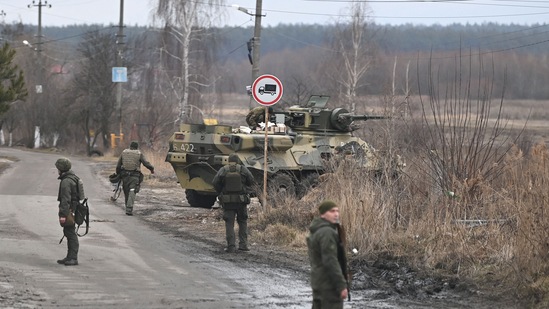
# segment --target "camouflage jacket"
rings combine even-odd
[[[321,218],[317,217],[312,222],[309,229],[311,234],[307,237],[308,254],[311,266],[311,286],[313,290],[334,290],[340,292],[346,288],[346,281],[338,259],[338,250],[343,250],[339,240],[335,225]]]
[[[246,117],[246,121],[248,125],[254,129],[258,127],[260,122],[265,122],[265,108],[261,106],[260,107],[256,107],[249,111],[249,112]]]
[[[75,206],[78,201],[77,190],[77,184],[74,180],[69,177],[76,174],[71,170],[69,171],[63,173],[57,178],[61,180],[60,184],[57,201],[59,201],[59,208],[58,215],[61,217],[66,217],[69,215],[69,211],[74,210]]]

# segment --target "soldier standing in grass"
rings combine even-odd
[[[219,195],[219,200],[223,208],[223,218],[225,222],[227,247],[225,252],[232,253],[236,252],[235,239],[234,222],[236,217],[239,229],[238,233],[239,237],[239,245],[238,249],[242,251],[249,251],[247,239],[248,235],[247,224],[248,215],[247,210],[247,206],[250,202],[250,198],[247,192],[247,187],[251,186],[253,182],[253,176],[246,166],[239,164],[239,159],[237,155],[233,153],[228,158],[229,164],[221,168],[215,176],[212,182],[213,185]]]
[[[311,284],[313,295],[313,309],[326,309],[330,308],[339,309],[343,309],[343,300],[348,297],[348,292],[346,276],[342,266],[346,264],[343,246],[337,231],[339,222],[339,209],[334,201],[326,200],[321,203],[319,207],[320,217],[315,218],[310,225],[310,234],[307,238],[308,253],[311,267]]]
[[[116,173],[121,175],[125,200],[125,207],[126,215],[133,216],[133,206],[137,192],[139,192],[140,184],[143,180],[143,175],[140,170],[141,163],[150,170],[151,174],[154,174],[154,169],[153,165],[149,163],[143,154],[138,148],[139,144],[135,141],[130,142],[130,148],[123,151],[118,161],[116,168]]]
[[[79,240],[76,231],[74,218],[73,214],[79,201],[78,196],[78,184],[72,179],[75,175],[71,168],[71,163],[69,159],[65,158],[60,158],[54,163],[58,171],[60,183],[58,194],[59,208],[58,213],[60,225],[63,227],[63,233],[67,240],[67,254],[65,258],[56,261],[58,264],[62,264],[68,266],[73,266],[78,265]]]

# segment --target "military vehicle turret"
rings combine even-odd
[[[364,115],[353,115],[343,108],[329,109],[325,107],[329,99],[329,96],[312,96],[308,102],[302,106],[292,106],[287,111],[274,113],[276,126],[269,128],[267,161],[268,177],[268,195],[278,192],[303,196],[311,186],[317,182],[319,175],[325,173],[326,161],[344,153],[351,154],[361,168],[374,172],[381,170],[381,162],[375,149],[361,139],[352,135],[355,120],[382,119],[387,117]],[[191,206],[209,208],[215,203],[217,195],[211,183],[218,169],[227,164],[229,154],[236,153],[241,161],[254,175],[259,188],[263,188],[264,150],[265,131],[242,132],[226,125],[181,124],[179,132],[175,132],[169,140],[169,151],[166,159],[172,166]]]

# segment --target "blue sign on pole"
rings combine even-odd
[[[121,82],[127,82],[127,68],[125,67],[113,67],[112,70],[112,82],[116,82],[114,83]]]

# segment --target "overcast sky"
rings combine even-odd
[[[520,1],[506,0],[379,0],[370,2],[372,20],[379,24],[403,24],[408,23],[429,25],[434,24],[446,25],[453,23],[474,23],[495,22],[505,24],[512,23],[526,25],[537,23],[545,23],[549,18],[549,1],[533,0],[524,0]],[[346,17],[345,10],[351,1],[338,0],[263,0],[263,14],[267,14],[262,20],[262,26],[274,26],[281,23],[327,24]],[[52,7],[42,6],[42,26],[58,26],[78,24],[118,24],[120,15],[120,0],[48,0],[47,4]],[[21,21],[26,24],[38,24],[38,0],[13,0],[0,0],[0,10],[5,13],[3,21],[10,24]],[[124,0],[124,24],[129,25],[150,25],[151,0]],[[254,24],[253,19],[244,13],[230,6],[236,4],[255,12],[256,0],[228,0],[224,8],[224,24],[250,26]]]

